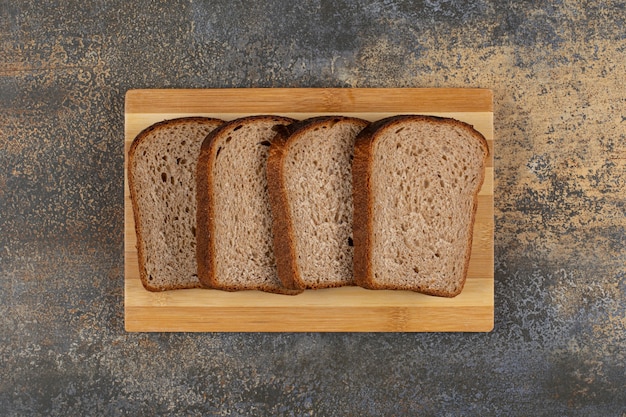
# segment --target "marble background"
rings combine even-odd
[[[404,1],[284,1],[42,1],[0,0],[0,370],[0,414],[4,416],[142,416],[165,415],[210,416],[276,415],[299,416],[626,416],[626,4],[622,1]],[[478,87],[494,89],[496,151],[495,155],[495,327],[492,333],[360,334],[128,334],[123,327],[123,125],[124,93],[132,88],[212,88],[216,87]]]

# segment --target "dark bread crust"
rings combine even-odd
[[[135,161],[135,153],[138,146],[151,137],[152,133],[158,130],[165,129],[178,125],[194,123],[213,125],[216,127],[224,123],[223,120],[213,118],[201,117],[182,117],[158,122],[146,128],[139,133],[132,142],[128,152],[128,161],[127,168],[128,182],[135,226],[135,231],[137,238],[137,248],[139,271],[140,278],[144,287],[148,290],[155,292],[179,289],[199,288],[201,285],[199,281],[197,283],[186,285],[155,286],[149,280],[145,262],[146,258],[146,253],[145,244],[143,239],[142,214],[138,204],[135,175],[133,168]]]
[[[294,238],[291,226],[292,222],[287,200],[286,191],[281,181],[283,173],[283,157],[288,136],[295,130],[293,124],[292,127],[283,127],[276,129],[277,133],[270,147],[267,168],[268,187],[273,220],[272,224],[274,249],[276,260],[278,276],[284,287],[296,290],[303,290],[304,288],[296,278],[299,274],[295,260],[295,249],[292,243]]]
[[[216,268],[214,229],[215,216],[213,200],[213,194],[214,176],[211,168],[217,155],[217,145],[223,136],[231,133],[234,127],[244,124],[254,123],[260,121],[272,121],[276,123],[276,127],[284,127],[296,122],[291,118],[269,115],[257,115],[240,118],[227,122],[207,135],[202,145],[197,167],[197,199],[198,203],[197,216],[198,233],[196,257],[198,266],[198,274],[199,280],[203,287],[230,291],[249,290],[254,289],[274,293],[291,295],[300,294],[300,290],[294,290],[288,287],[263,285],[253,288],[249,286],[243,287],[235,285],[228,285],[218,282],[215,272]],[[276,139],[271,139],[271,143]]]
[[[354,253],[353,266],[355,283],[363,288],[374,289],[371,282],[371,256],[370,233],[372,218],[370,199],[371,153],[373,142],[373,135],[381,125],[381,120],[371,124],[359,133],[355,141],[355,146],[352,170],[353,180],[353,235]]]
[[[277,134],[270,148],[268,163],[268,184],[270,192],[270,201],[275,219],[281,219],[273,222],[273,230],[274,242],[279,278],[285,287],[303,290],[308,289],[315,289],[336,287],[341,284],[329,284],[316,286],[308,284],[303,280],[298,266],[293,221],[289,207],[289,196],[284,183],[284,162],[290,145],[297,141],[309,131],[330,123],[334,124],[338,121],[357,121],[366,126],[370,123],[359,118],[340,116],[320,116],[307,119],[277,130]]]
[[[212,253],[211,224],[210,220],[212,212],[208,203],[209,185],[212,181],[212,177],[208,169],[210,157],[210,146],[215,135],[224,128],[224,124],[207,135],[202,144],[196,168],[196,199],[197,203],[196,218],[197,236],[196,255],[196,259],[198,270],[198,276],[201,286],[205,288],[214,288],[211,280],[212,272],[215,268],[213,262],[211,254]]]
[[[464,129],[476,139],[484,150],[483,166],[489,154],[488,144],[485,138],[469,124],[455,119],[432,116],[414,115],[398,115],[379,120],[371,124],[360,133],[355,142],[355,156],[353,162],[353,185],[354,219],[353,227],[354,241],[354,269],[355,281],[359,286],[369,289],[405,289],[442,297],[454,297],[462,291],[466,280],[471,253],[473,233],[469,233],[461,280],[455,292],[445,292],[417,286],[402,288],[382,282],[377,282],[374,278],[372,268],[372,261],[373,205],[371,184],[373,153],[374,144],[385,131],[393,129],[407,122],[423,122],[433,124],[439,124],[444,123]],[[473,206],[471,216],[471,228],[474,224],[477,206],[478,193],[484,181],[485,172],[483,168],[473,200]]]

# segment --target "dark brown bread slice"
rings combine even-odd
[[[151,291],[159,291],[199,287],[195,257],[196,233],[196,198],[195,181],[196,165],[202,142],[208,133],[222,124],[221,120],[197,117],[191,117],[164,121],[153,125],[142,131],[134,140],[129,150],[128,171],[129,186],[135,222],[140,278],[145,288]]]
[[[325,116],[305,120],[280,131],[270,149],[268,172],[271,205],[274,215],[274,238],[279,277],[288,288],[313,289],[354,285],[352,270],[353,255],[352,238],[352,157],[356,135],[369,123],[361,119],[336,116]]]
[[[413,115],[392,117],[378,121],[362,131],[356,141],[353,165],[354,200],[354,240],[355,250],[354,271],[357,284],[369,289],[406,289],[439,296],[452,297],[460,293],[465,283],[471,250],[474,219],[477,205],[477,196],[484,179],[484,171],[488,150],[487,142],[482,135],[467,124],[453,119]]]
[[[258,115],[234,120],[225,124],[207,137],[203,143],[198,164],[197,187],[199,208],[197,213],[198,233],[197,261],[200,281],[206,287],[232,291],[241,290],[259,290],[293,295],[302,292],[284,288],[277,275],[272,233],[272,216],[269,203],[266,168],[269,149],[276,132],[274,127],[291,124],[294,120],[280,116]]]

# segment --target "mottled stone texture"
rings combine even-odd
[[[522,1],[296,1],[32,1],[0,0],[0,370],[0,415],[119,416],[185,415],[388,416],[626,416],[626,7],[623,1]],[[496,326],[490,334],[126,334],[123,328],[123,102],[127,89],[166,87],[487,87],[495,92]]]

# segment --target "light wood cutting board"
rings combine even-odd
[[[494,325],[493,210],[493,109],[492,91],[483,89],[256,89],[132,90],[127,92],[125,112],[125,326],[127,331],[150,332],[154,331],[287,332],[321,331],[326,332],[425,332],[448,331],[483,332],[491,331]],[[397,114],[428,114],[455,118],[474,125],[488,140],[490,152],[485,181],[480,193],[474,233],[472,252],[466,284],[461,294],[454,298],[441,298],[405,291],[375,291],[352,287],[307,291],[296,296],[277,295],[256,291],[230,292],[202,289],[179,290],[157,293],[144,290],[139,277],[135,230],[127,180],[126,163],[130,143],[141,130],[159,121],[184,116],[207,116],[230,120],[251,114],[276,114],[301,119],[317,115],[336,114],[360,117],[371,121]]]

